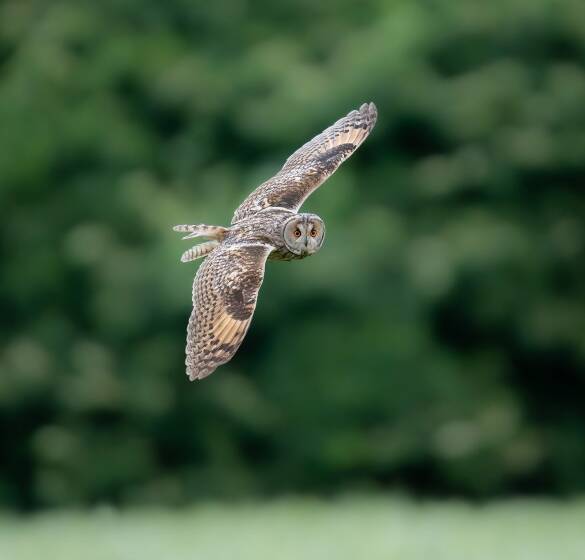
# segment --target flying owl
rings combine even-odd
[[[202,237],[209,240],[190,248],[180,257],[183,263],[207,256],[195,276],[192,292],[193,308],[187,327],[186,372],[190,380],[203,379],[232,358],[242,342],[250,325],[263,279],[266,261],[302,259],[315,253],[322,247],[325,235],[325,224],[318,215],[298,212],[302,204],[366,139],[374,126],[377,118],[377,110],[373,103],[365,103],[357,110],[352,111],[305,144],[290,156],[277,174],[262,184],[248,196],[236,210],[229,227],[202,225],[178,225],[172,229],[186,234],[183,239]]]

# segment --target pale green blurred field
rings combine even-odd
[[[0,517],[0,556],[2,560],[56,559],[113,560],[262,559],[266,558],[291,559],[377,559],[490,560],[543,559],[583,560],[585,556],[585,500],[562,502],[519,500],[500,502],[485,506],[472,506],[457,502],[418,503],[400,499],[352,499],[325,501],[290,499],[261,504],[234,505],[204,505],[185,510],[144,510],[120,512],[107,508],[88,513],[42,514],[28,518]]]

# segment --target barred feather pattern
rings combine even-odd
[[[182,239],[187,239],[199,237],[205,237],[221,241],[224,239],[227,233],[228,229],[220,226],[216,226],[201,224],[196,225],[177,225],[173,227],[173,230],[177,232],[188,233]]]
[[[375,125],[377,118],[377,109],[373,103],[365,103],[357,110],[353,110],[300,148],[289,157],[280,171],[273,177],[261,185],[247,197],[235,212],[232,220],[233,224],[267,207],[283,207],[297,212],[305,200],[315,190],[363,143]]]
[[[265,263],[272,248],[266,245],[254,244],[240,244],[216,248],[203,263],[198,271],[193,284],[193,307],[188,326],[186,353],[186,362],[187,374],[190,380],[203,379],[213,372],[218,366],[230,360],[239,347],[249,327],[256,304],[258,293],[263,280]]]
[[[188,250],[183,253],[181,257],[181,262],[189,262],[205,256],[207,255],[217,247],[221,244],[217,241],[213,240],[211,241],[205,242],[194,246]]]

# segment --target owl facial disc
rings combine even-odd
[[[301,213],[293,216],[285,222],[283,236],[286,247],[293,253],[302,257],[308,256],[317,252],[322,246],[325,235],[325,226],[323,220],[318,216],[314,214]]]

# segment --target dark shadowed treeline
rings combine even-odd
[[[402,488],[419,493],[486,497],[521,492],[564,494],[585,491],[585,4],[580,0],[369,1],[358,2],[272,1],[102,0],[98,2],[11,0],[0,3],[0,504],[23,508],[114,502],[181,503],[197,498]],[[323,216],[329,232],[323,251],[313,258],[294,263],[269,263],[252,329],[236,358],[202,383],[189,384],[184,376],[183,351],[194,264],[181,265],[178,256],[189,247],[170,228],[176,223],[228,224],[234,209],[253,187],[275,172],[294,149],[353,108],[370,99],[378,105],[379,121],[368,141],[304,207]]]

